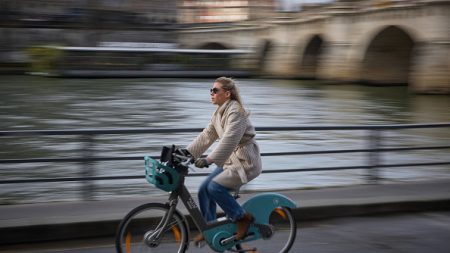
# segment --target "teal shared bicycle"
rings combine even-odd
[[[182,253],[188,250],[190,239],[190,224],[194,224],[203,234],[206,242],[214,252],[257,252],[284,253],[289,252],[295,240],[297,228],[292,209],[296,207],[295,203],[284,195],[276,193],[265,193],[257,194],[243,203],[243,208],[254,216],[254,221],[250,226],[246,237],[241,240],[235,240],[236,228],[235,223],[226,217],[222,217],[213,222],[206,222],[203,218],[197,204],[185,186],[185,178],[189,172],[189,166],[193,163],[193,158],[174,145],[170,148],[164,147],[160,162],[149,157],[145,157],[145,171],[147,181],[163,191],[170,192],[167,203],[147,203],[133,209],[124,217],[119,225],[116,236],[116,249],[118,253]],[[180,199],[189,213],[189,219],[176,208]]]

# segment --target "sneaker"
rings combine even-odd
[[[239,240],[237,241],[244,239],[246,236],[250,225],[254,220],[253,216],[249,213],[245,213],[243,217],[236,222],[237,228],[236,240]]]
[[[204,246],[205,245],[205,241],[204,237],[202,233],[200,233],[196,235],[193,239],[193,241],[196,247],[200,248]]]

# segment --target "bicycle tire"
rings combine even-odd
[[[148,203],[137,207],[132,210],[123,218],[118,227],[115,241],[117,253],[159,253],[164,252],[185,253],[189,242],[188,225],[183,216],[178,211],[174,212],[166,228],[162,233],[158,241],[152,239],[156,232],[161,230],[157,227],[161,226],[164,215],[168,213],[169,209],[169,205],[158,203]]]
[[[278,207],[272,211],[269,219],[269,223],[273,228],[273,234],[270,238],[266,239],[261,239],[253,241],[246,242],[236,245],[237,252],[248,252],[249,249],[254,249],[259,253],[288,253],[292,247],[296,237],[297,230],[297,226],[295,218],[290,208],[286,207]]]

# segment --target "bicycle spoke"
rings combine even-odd
[[[174,235],[175,239],[176,242],[180,242],[181,240],[181,234],[180,230],[176,227],[175,226],[171,228],[172,231]]]
[[[131,253],[131,234],[132,233],[128,232],[125,240],[126,249],[126,253]]]
[[[285,220],[287,219],[287,215],[286,214],[283,210],[282,208],[277,208],[276,207],[275,212],[278,214]]]

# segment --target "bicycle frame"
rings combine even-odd
[[[227,220],[223,221],[208,223],[205,221],[198,206],[196,202],[184,184],[184,177],[181,177],[180,184],[177,189],[172,192],[169,197],[169,202],[170,210],[176,209],[178,202],[178,197],[187,209],[188,212],[198,229],[202,232],[215,227],[222,224],[232,223],[232,221]]]

